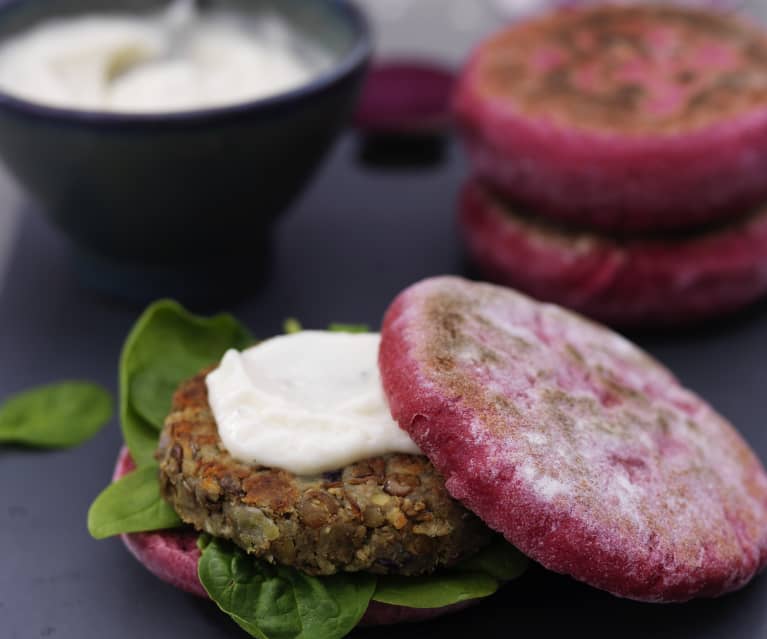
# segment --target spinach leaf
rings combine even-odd
[[[191,314],[177,303],[169,300],[161,300],[151,305],[138,320],[125,342],[120,361],[120,415],[124,438],[133,458],[140,467],[151,463],[159,431],[169,409],[173,392],[178,384],[208,365],[216,363],[228,348],[244,349],[254,341],[249,332],[236,319],[226,314],[205,318]]]
[[[298,319],[294,318],[286,318],[283,323],[283,332],[286,334],[291,334],[301,332],[303,329],[302,325]]]
[[[471,599],[486,597],[494,593],[504,582],[517,578],[526,570],[529,561],[518,550],[501,538],[499,538],[473,556],[451,568],[441,570],[431,575],[420,577],[382,576],[378,578],[378,583],[372,599],[384,603],[416,608],[429,608],[440,607]]]
[[[423,577],[376,576],[359,573],[343,573],[329,577],[310,577],[292,568],[276,566],[254,559],[230,543],[203,535],[199,543],[202,553],[199,565],[200,580],[211,598],[245,630],[254,637],[261,639],[329,639],[343,636],[353,628],[364,613],[370,599],[388,604],[417,608],[434,608],[492,595],[504,581],[518,577],[527,566],[527,559],[511,546],[500,539],[473,557],[453,568]]]
[[[172,370],[161,370],[160,367],[137,370],[132,377],[130,387],[130,400],[138,415],[157,430],[161,430],[165,419],[170,411],[172,397],[179,383],[174,383],[176,373]]]
[[[415,608],[436,608],[471,599],[486,597],[496,592],[500,583],[491,576],[483,573],[453,573],[446,570],[430,575],[413,577],[394,575],[379,576],[373,600],[383,603]]]
[[[349,633],[365,612],[375,588],[376,579],[373,575],[361,573],[348,573],[319,578],[309,576],[287,567],[275,566],[248,556],[236,546],[216,539],[209,539],[200,544],[202,551],[198,570],[201,583],[213,601],[250,635],[259,639],[339,639]]]
[[[111,395],[98,385],[79,381],[68,381],[35,388],[13,396],[0,405],[0,442],[13,443],[41,447],[68,447],[84,442],[96,434],[111,418],[113,410]]]
[[[481,573],[491,576],[500,582],[510,581],[519,577],[525,572],[529,564],[529,559],[502,537],[498,537],[487,546],[471,557],[462,561],[451,569],[456,572]]]
[[[124,533],[158,530],[177,527],[182,523],[175,511],[160,495],[158,475],[159,467],[150,465],[136,470],[110,485],[98,496],[89,509],[87,523],[90,534],[97,540]]]
[[[366,333],[370,331],[369,325],[363,324],[355,324],[335,323],[331,323],[328,327],[328,331],[332,332],[353,333]]]
[[[331,323],[326,330],[332,332],[355,333],[367,333],[370,329],[368,325],[364,324]],[[295,318],[287,318],[283,323],[283,332],[286,334],[290,334],[297,333],[303,330],[302,324]]]

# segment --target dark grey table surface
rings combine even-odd
[[[211,604],[181,593],[157,580],[131,558],[118,540],[93,541],[84,526],[90,500],[107,484],[121,438],[116,420],[88,444],[70,451],[40,452],[15,448],[0,448],[0,638],[9,639],[52,637],[66,639],[186,637],[209,639],[245,635]],[[350,134],[338,146],[321,174],[278,229],[274,260],[268,281],[251,299],[228,308],[249,324],[257,336],[279,332],[283,317],[294,315],[313,328],[335,321],[366,322],[376,327],[390,299],[403,287],[427,275],[465,272],[460,244],[454,230],[454,199],[465,170],[459,150],[451,146],[442,165],[422,168],[367,168],[359,165],[358,140]],[[80,289],[72,266],[70,246],[28,205],[21,210],[21,227],[11,254],[5,285],[0,292],[0,397],[32,385],[71,377],[95,379],[115,391],[117,358],[123,338],[140,310],[100,298]],[[536,568],[473,610],[425,624],[357,632],[358,637],[575,636],[748,638],[767,637],[767,576],[742,591],[721,599],[678,606],[649,606],[622,601]],[[767,433],[764,415],[767,306],[762,305],[739,317],[704,328],[674,334],[637,336],[638,341],[671,367],[691,387],[706,397],[738,426],[763,458],[767,460]]]

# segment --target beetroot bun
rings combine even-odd
[[[728,220],[767,198],[767,88],[764,59],[767,54],[767,35],[762,28],[722,12],[650,3],[627,6],[615,4],[588,6],[574,2],[572,7],[515,24],[481,44],[460,76],[453,105],[476,174],[502,194],[548,218],[609,231],[629,232],[695,228],[710,222]]]
[[[198,578],[197,568],[200,552],[196,544],[198,533],[190,529],[186,529],[141,533],[121,534],[122,540],[132,555],[154,575],[176,587],[199,597],[209,598]],[[365,614],[360,621],[360,625],[379,625],[423,621],[464,609],[479,600],[471,600],[444,607],[429,609],[410,608],[371,601]],[[133,470],[135,466],[127,448],[123,447],[119,454],[112,480],[116,481]]]
[[[650,602],[681,602],[696,597],[714,597],[742,587],[767,565],[767,475],[755,454],[731,425],[700,397],[683,388],[670,371],[621,336],[558,307],[538,303],[509,289],[448,276],[419,281],[398,296],[385,315],[379,358],[383,386],[394,418],[411,436],[445,478],[447,490],[517,548],[543,566],[619,596]]]
[[[564,227],[530,215],[497,196],[477,179],[472,179],[464,188],[461,199],[459,223],[469,255],[483,276],[500,284],[521,290],[538,299],[559,304],[609,324],[636,327],[678,325],[706,320],[740,310],[767,294],[767,207],[762,207],[716,228],[667,236],[616,239],[601,233]]]

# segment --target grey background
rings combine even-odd
[[[57,637],[72,639],[159,637],[239,638],[243,634],[209,603],[199,601],[159,582],[130,557],[118,540],[91,541],[84,526],[89,501],[107,484],[121,439],[116,421],[89,443],[71,451],[43,452],[11,448],[0,448],[0,638]],[[466,170],[457,148],[450,147],[443,166],[408,170],[363,168],[358,163],[359,140],[351,134],[344,139],[310,190],[279,228],[272,271],[267,284],[250,300],[230,307],[261,337],[277,333],[285,316],[299,316],[308,327],[321,327],[331,321],[366,322],[376,327],[387,304],[399,290],[421,277],[442,273],[465,273],[460,245],[454,231],[454,200]],[[0,397],[35,384],[71,377],[95,379],[115,390],[117,357],[124,337],[139,311],[92,295],[79,288],[72,268],[70,247],[33,209],[25,205],[0,300]],[[439,636],[462,637],[475,633],[493,637],[590,633],[594,637],[767,637],[767,579],[759,579],[742,592],[715,601],[663,607],[624,602],[544,571],[534,570],[487,603],[448,619],[396,629],[399,637]],[[761,305],[744,315],[701,329],[674,334],[637,336],[641,342],[738,425],[763,458],[767,459],[763,406],[765,359],[767,355],[767,305]],[[363,637],[389,637],[392,630],[381,629],[356,633]]]
[[[116,420],[94,439],[76,450],[49,452],[0,447],[0,639],[52,637],[69,639],[183,637],[212,639],[245,635],[209,602],[199,601],[156,580],[130,557],[118,540],[91,541],[84,526],[89,502],[108,483],[120,439]],[[386,170],[359,166],[359,139],[349,134],[340,144],[316,181],[279,228],[268,282],[249,300],[229,307],[263,337],[279,331],[283,317],[296,315],[309,327],[321,327],[331,321],[366,322],[376,326],[389,301],[401,289],[419,278],[440,273],[467,273],[454,227],[454,198],[466,171],[460,152],[451,145],[442,166]],[[5,175],[0,172],[0,398],[33,385],[71,377],[96,379],[115,391],[117,359],[123,338],[140,310],[95,296],[78,287],[68,244],[19,193]],[[357,631],[358,637],[467,637],[548,636],[754,638],[767,636],[767,578],[760,578],[742,592],[717,600],[677,606],[649,606],[622,601],[541,570],[534,570],[477,608],[443,620],[393,629]],[[767,435],[763,407],[767,345],[767,305],[762,304],[743,315],[699,329],[634,337],[734,422],[763,458],[767,460]],[[419,22],[407,22],[417,38]],[[251,273],[235,274],[247,282]]]

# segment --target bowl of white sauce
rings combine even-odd
[[[351,113],[370,54],[370,35],[364,19],[351,3],[335,0],[13,0],[0,4],[0,158],[42,209],[76,244],[80,274],[88,286],[138,300],[168,294],[190,301],[228,294],[222,280],[241,292],[245,283],[234,277],[246,264],[249,281],[255,281],[267,255],[273,222],[303,190]]]

